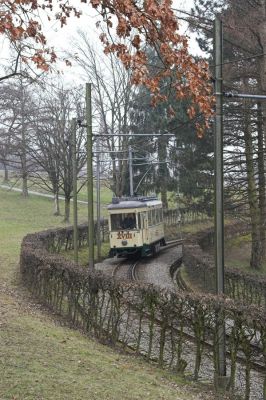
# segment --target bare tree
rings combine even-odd
[[[125,193],[126,187],[126,180],[128,168],[127,155],[130,137],[130,124],[129,120],[130,104],[134,90],[132,87],[130,71],[126,70],[112,53],[107,57],[103,55],[99,56],[93,47],[88,36],[85,32],[79,31],[78,39],[73,44],[74,51],[71,56],[81,68],[87,80],[93,83],[94,90],[93,94],[94,112],[94,119],[98,124],[98,134],[110,135],[101,140],[101,145],[103,150],[110,152],[111,162],[111,171],[112,183],[111,188],[116,195],[120,196]],[[121,134],[126,136],[115,136]]]
[[[83,97],[79,89],[64,89],[60,84],[58,87],[46,92],[42,97],[40,104],[41,113],[38,119],[35,123],[35,134],[32,147],[29,151],[30,156],[39,167],[33,174],[35,181],[42,187],[54,194],[55,204],[54,215],[60,215],[59,202],[59,194],[63,193],[65,200],[65,207],[64,220],[69,223],[70,209],[70,201],[72,197],[73,186],[71,137],[72,133],[72,119],[81,114],[83,107],[81,99]],[[77,140],[76,144],[77,152],[77,171],[80,178],[83,176],[83,170],[86,160],[86,155],[84,151],[85,139],[85,133],[82,128],[77,130]],[[84,184],[85,180],[80,179],[79,191]]]
[[[16,160],[16,169],[19,176],[22,180],[22,197],[28,197],[28,180],[32,164],[28,157],[27,150],[30,145],[33,132],[32,129],[32,123],[35,117],[36,110],[33,93],[31,86],[26,84],[21,76],[19,79],[1,87],[3,94],[2,100],[0,105],[2,112],[0,124],[2,133],[1,137],[2,149],[2,162],[8,164],[14,164]]]
[[[0,118],[0,127],[1,125],[0,134],[0,162],[2,163],[4,170],[4,182],[8,182],[9,178],[8,169],[13,163],[13,144],[14,139],[13,134],[14,125],[16,121],[17,117],[17,110],[12,107],[12,101],[9,95],[9,89],[10,89],[8,85],[2,85],[0,88],[0,111],[1,109]]]

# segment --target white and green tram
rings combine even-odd
[[[124,197],[120,198],[113,198],[112,202],[108,207],[108,214],[110,242],[110,248],[109,255],[112,257],[116,256],[121,257],[127,257],[131,255],[141,255],[139,256],[153,255],[159,252],[161,246],[165,246],[163,215],[162,202],[155,197]]]

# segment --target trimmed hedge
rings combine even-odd
[[[239,391],[249,400],[251,391],[261,394],[257,398],[266,398],[266,380],[252,370],[252,362],[258,359],[265,368],[266,354],[266,321],[264,309],[249,305],[245,306],[227,298],[174,291],[162,290],[154,286],[127,281],[119,282],[98,272],[86,270],[56,254],[48,252],[57,248],[56,243],[68,237],[69,228],[65,230],[54,230],[26,236],[22,242],[20,262],[22,279],[31,292],[47,305],[70,321],[72,325],[78,326],[99,339],[114,344],[119,343],[130,347],[150,360],[157,362],[161,366],[168,366],[179,372],[192,371],[196,380],[202,373],[206,379],[213,377],[215,383],[217,376],[217,324],[226,324],[226,336],[227,360],[230,378],[229,386],[232,393]],[[243,360],[241,364],[237,363],[240,353]],[[244,383],[239,380],[241,373],[244,377]],[[84,228],[80,227],[81,238]],[[254,388],[255,377],[257,382]]]
[[[216,271],[213,258],[203,250],[207,249],[214,243],[214,234],[213,229],[208,229],[196,235],[191,235],[189,242],[191,242],[183,246],[183,261],[186,266],[186,269],[191,279],[200,283],[205,292],[215,293]],[[225,270],[225,294],[235,300],[243,301],[245,303],[266,307],[266,278],[256,276],[237,269],[226,267]],[[249,234],[249,227],[241,223],[229,226],[225,228],[225,235],[227,238]]]

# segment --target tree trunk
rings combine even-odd
[[[59,216],[60,214],[59,198],[58,192],[54,194],[54,216]]]
[[[21,102],[21,162],[22,182],[22,195],[24,198],[28,197],[28,181],[27,160],[26,139],[25,113],[24,101],[24,93],[22,83],[21,85],[21,97],[22,95]]]
[[[65,213],[64,222],[69,223],[70,221],[70,198],[66,198],[65,196]]]
[[[259,199],[260,221],[260,239],[262,247],[262,258],[264,261],[266,252],[265,251],[265,221],[266,211],[265,188],[265,175],[264,152],[264,137],[262,117],[263,117],[261,103],[258,103],[258,125],[257,123],[258,129],[258,173],[259,195]]]
[[[27,176],[25,175],[23,175],[22,182],[22,197],[27,198],[29,194],[28,193],[28,187]]]
[[[265,229],[266,205],[265,192],[266,188],[265,175],[264,148],[266,141],[266,102],[264,101],[258,104],[258,157],[259,179],[259,197],[260,213],[261,217],[260,220],[261,224],[260,228],[260,232],[262,244],[262,258],[265,259],[266,253]],[[263,20],[259,27],[259,43],[262,49],[262,53],[265,54],[266,50],[266,0],[263,0],[262,3],[261,16],[263,16]],[[266,56],[264,55],[258,59],[259,85],[259,90],[261,94],[266,94]]]
[[[167,188],[168,172],[167,168],[167,164],[165,163],[167,156],[167,142],[165,138],[160,138],[158,142],[158,159],[160,163],[159,165],[158,172],[159,182],[158,182],[160,190],[161,195],[161,199],[163,206],[164,209],[168,209]]]
[[[244,132],[245,152],[247,171],[247,175],[248,197],[250,212],[251,224],[251,252],[250,267],[254,269],[260,269],[262,262],[262,247],[260,239],[260,212],[258,202],[257,191],[255,179],[255,175],[253,159],[253,155],[252,136],[250,120],[250,114],[248,111],[249,103],[247,100],[244,104],[244,108],[246,109],[244,120]]]
[[[4,162],[3,164],[4,168],[4,183],[5,183],[9,181],[9,175],[7,166]]]
[[[112,168],[113,182],[112,189],[115,194],[115,196],[120,197],[121,195],[119,181],[119,176],[118,174],[115,160],[113,158],[112,163]]]
[[[121,177],[121,192],[122,194],[125,193],[126,187],[126,181],[128,165],[127,162],[124,161],[122,164]]]

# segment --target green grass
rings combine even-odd
[[[25,200],[17,193],[0,190],[0,354],[0,400],[7,400],[88,400],[97,399],[110,400],[114,399],[123,400],[145,399],[150,400],[187,400],[198,399],[201,387],[186,383],[177,376],[148,364],[140,359],[118,352],[87,337],[80,332],[61,326],[58,317],[44,310],[29,296],[27,291],[19,285],[17,277],[20,246],[23,236],[28,233],[63,225],[60,217],[52,217],[52,201],[32,196]],[[200,398],[205,399],[213,397],[201,391]]]
[[[105,181],[101,181],[100,195],[102,204],[105,205],[110,203],[112,199],[113,195],[112,191],[109,188]],[[16,188],[22,188],[22,181],[19,177],[18,179],[14,174],[10,174],[10,178],[8,183],[3,182],[3,171],[0,170],[0,184],[10,185],[10,187],[14,186]],[[38,184],[37,180],[34,181],[28,180],[28,188],[30,191],[34,191],[42,193],[47,193],[51,194],[47,189],[42,183]],[[85,184],[80,190],[78,194],[78,200],[87,201],[87,187]],[[94,198],[96,198],[96,188],[94,188]],[[64,196],[64,192],[60,192],[59,196]],[[81,181],[80,184],[81,186]],[[79,183],[78,186],[79,188]]]
[[[113,193],[106,185],[104,182],[101,182],[100,189],[100,196],[101,204],[105,204],[104,205],[108,204],[112,201]],[[87,187],[85,186],[83,186],[78,195],[78,199],[81,200],[86,201],[88,196],[87,195]],[[96,189],[94,186],[94,198],[96,198]]]
[[[100,195],[101,199],[101,204],[106,205],[110,203],[113,197],[113,193],[109,187],[108,182],[103,180],[101,183],[101,191]],[[4,171],[0,169],[0,183],[7,185],[13,185],[17,188],[22,188],[22,179],[16,176],[14,172],[9,173],[9,183],[3,182],[4,176]],[[29,178],[28,182],[28,186],[29,190],[38,192],[43,193],[49,193],[41,181],[39,185],[37,180],[31,181]],[[176,194],[173,192],[167,192],[168,202],[168,206],[171,210],[171,208],[176,209],[177,205],[176,200]],[[78,200],[87,201],[87,188],[85,184],[80,190],[78,194]],[[94,198],[96,198],[96,187],[94,189]],[[61,193],[59,194],[62,196],[65,194]],[[157,197],[160,198],[160,193]],[[106,215],[105,210],[103,215]],[[81,186],[81,180],[80,183]]]
[[[33,316],[22,315],[14,320],[9,320],[7,326],[1,334],[1,376],[0,399],[46,399],[140,399],[144,396],[148,399],[176,399],[178,395],[178,389],[172,387],[171,383],[182,384],[181,380],[157,369],[151,367],[143,362],[135,360],[128,356],[116,353],[111,349],[88,339],[80,333],[61,327],[57,327],[48,318],[41,320],[37,315]]]
[[[89,264],[88,263],[89,255],[88,249],[89,248],[85,247],[78,250],[78,260],[79,264],[84,266]],[[110,250],[109,243],[105,242],[101,244],[101,258],[100,260],[97,260],[97,246],[94,246],[94,254],[96,261],[97,262],[104,258],[108,258],[109,248]],[[74,250],[68,250],[70,251],[65,251],[60,253],[66,258],[72,260],[74,260]]]
[[[200,231],[203,230],[213,227],[213,220],[211,219],[206,221],[196,223],[194,224],[187,224],[183,226],[181,226],[181,231],[186,234],[195,234]]]
[[[47,229],[66,225],[63,221],[63,216],[53,217],[53,200],[34,196],[24,199],[18,192],[6,191],[0,188],[0,237],[1,249],[0,258],[6,258],[7,256],[10,261],[14,262],[18,260],[20,248],[20,243],[24,235],[30,232],[35,232]],[[79,222],[85,222],[87,217],[87,210],[86,206],[79,206]],[[1,275],[6,279],[11,276],[8,265],[3,264],[1,267]]]
[[[227,266],[236,268],[245,271],[245,272],[261,276],[262,275],[266,275],[266,262],[263,263],[261,268],[257,270],[250,267],[251,243],[251,234],[248,235],[235,237],[235,238],[225,241],[225,263]]]

